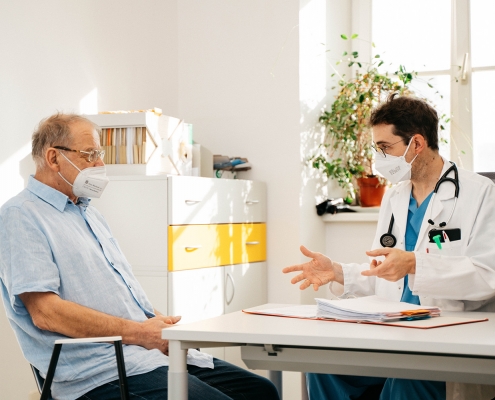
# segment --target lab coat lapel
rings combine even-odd
[[[439,186],[437,194],[433,196],[427,209],[420,230],[416,246],[416,250],[420,247],[422,242],[425,238],[427,232],[433,227],[427,222],[430,218],[437,224],[443,221],[437,221],[437,218],[445,208],[445,202],[453,198],[455,193],[455,189],[452,183],[447,182]],[[442,171],[439,178],[444,174],[451,165],[449,161],[442,157],[444,164]],[[453,171],[448,177],[454,177]]]
[[[395,218],[394,225],[396,225],[399,230],[399,235],[396,234],[397,239],[400,243],[405,236],[407,221],[408,208],[410,196],[412,185],[410,181],[408,181],[391,190],[396,190],[390,201],[392,212]]]

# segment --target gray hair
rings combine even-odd
[[[43,169],[46,165],[45,154],[47,149],[54,146],[70,147],[72,142],[72,137],[70,128],[73,123],[80,122],[86,122],[92,125],[99,134],[100,129],[95,123],[80,115],[71,113],[67,114],[61,113],[57,113],[41,121],[32,136],[32,156],[38,170]]]

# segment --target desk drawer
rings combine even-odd
[[[234,224],[234,244],[235,242],[234,251],[234,264],[249,263],[257,262],[266,260],[266,224],[262,223],[245,223],[243,224]]]
[[[169,252],[168,255],[168,267],[169,271],[175,271],[227,265],[233,263],[233,238],[234,236],[232,223],[231,224],[191,225],[169,226],[168,233]]]
[[[235,180],[189,177],[169,177],[169,190],[168,213],[170,225],[235,223],[250,222],[266,222],[266,188],[265,183],[242,180]]]

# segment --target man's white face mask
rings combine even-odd
[[[61,152],[60,152],[69,163],[76,168],[79,172],[73,184],[69,183],[58,171],[58,173],[63,180],[72,187],[73,194],[78,197],[99,198],[104,190],[109,181],[108,177],[106,175],[106,170],[105,166],[95,167],[89,167],[83,170],[81,170],[74,164]]]
[[[388,155],[384,156],[379,150],[377,153],[375,159],[375,169],[385,178],[394,184],[407,180],[411,179],[411,166],[414,161],[418,155],[417,154],[409,164],[405,159],[405,156],[412,142],[412,137],[403,155],[398,157],[399,156]]]

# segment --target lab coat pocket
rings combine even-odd
[[[462,245],[461,241],[455,241],[448,243],[442,243],[442,249],[439,249],[436,243],[428,243],[426,251],[430,254],[440,255],[447,256],[462,256]]]

